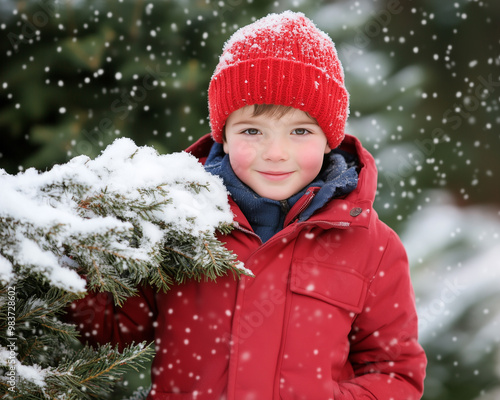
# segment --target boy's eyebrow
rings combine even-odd
[[[255,124],[258,122],[249,120],[247,121],[248,120],[244,120],[242,121],[238,121],[231,124],[232,125],[250,125]]]
[[[293,123],[292,125],[315,125],[319,126],[317,122],[313,120],[301,120]]]

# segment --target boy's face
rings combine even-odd
[[[303,111],[294,109],[283,116],[279,118],[266,115],[253,116],[254,106],[246,106],[228,115],[225,130],[224,151],[228,154],[232,168],[239,179],[261,196],[275,200],[284,200],[297,193],[311,182],[317,175],[322,167],[324,155],[330,151],[325,134],[316,122]]]

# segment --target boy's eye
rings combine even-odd
[[[297,135],[305,135],[311,132],[304,128],[297,128],[292,131],[292,134]]]
[[[253,128],[248,128],[250,129],[247,129],[241,132],[249,135],[256,135],[260,133],[261,132],[257,129]]]

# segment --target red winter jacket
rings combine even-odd
[[[376,189],[376,170],[373,158],[354,137],[347,136],[341,148],[358,156],[361,168],[357,188],[344,198],[333,200],[303,223],[293,220],[301,201],[289,211],[285,228],[263,244],[234,202],[230,199],[237,229],[221,239],[256,276],[236,280],[231,276],[219,278],[216,282],[191,282],[173,288],[169,292],[156,294],[151,288],[143,288],[139,297],[130,298],[121,309],[115,307],[107,294],[91,294],[73,306],[72,317],[88,341],[126,344],[132,341],[155,340],[156,354],[152,368],[152,388],[148,400],[222,399],[237,400],[305,399],[310,400],[384,399],[415,400],[421,398],[427,358],[417,340],[417,318],[405,251],[396,234],[379,220],[372,206]],[[203,162],[212,144],[211,137],[204,137],[188,149]]]

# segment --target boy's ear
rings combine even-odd
[[[328,143],[327,142],[325,149],[324,154],[328,154],[332,149],[330,147]]]
[[[226,126],[225,124],[222,130],[222,131],[223,149],[225,154],[228,154],[228,148],[226,138]]]

